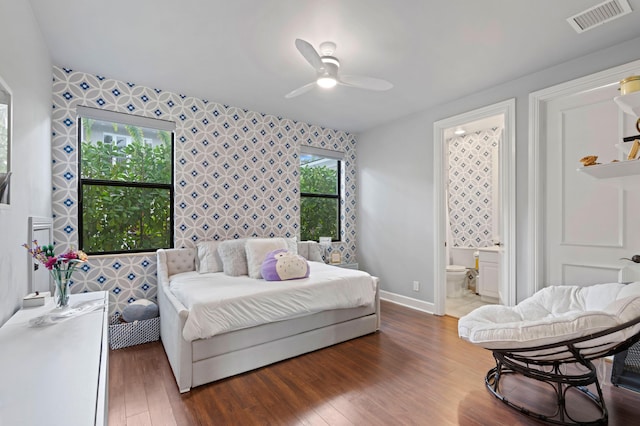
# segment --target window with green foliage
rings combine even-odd
[[[88,253],[99,254],[152,251],[161,248],[173,247],[173,187],[172,183],[173,133],[168,131],[82,117],[79,128],[81,145],[79,160],[79,208],[80,248]]]
[[[300,200],[301,240],[313,240],[318,241],[320,236],[331,237],[333,241],[340,241],[340,174],[341,164],[340,160],[302,152],[300,156],[300,189],[301,193]]]

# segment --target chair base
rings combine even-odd
[[[486,387],[493,395],[508,406],[530,417],[550,423],[561,425],[602,425],[608,423],[608,414],[595,368],[591,361],[583,359],[577,361],[587,372],[574,374],[561,371],[561,367],[565,367],[565,363],[557,362],[551,362],[545,366],[541,367],[539,363],[535,363],[538,367],[533,367],[528,363],[514,360],[503,352],[493,351],[497,366],[489,370],[485,378]],[[551,385],[556,395],[556,412],[552,415],[544,415],[509,400],[500,390],[500,380],[508,374],[518,374]],[[575,389],[595,406],[599,414],[598,418],[592,420],[580,421],[573,419],[567,411],[566,402],[566,394],[569,389]],[[595,385],[597,395],[586,387]],[[545,372],[544,367],[550,370]]]

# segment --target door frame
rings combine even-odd
[[[446,287],[446,257],[445,253],[446,231],[446,204],[445,200],[446,192],[445,188],[447,167],[445,131],[450,128],[498,115],[503,115],[504,123],[500,177],[502,183],[500,192],[501,200],[501,235],[504,246],[503,261],[501,267],[501,281],[507,280],[505,287],[506,292],[504,296],[506,304],[514,306],[516,298],[516,278],[515,261],[516,257],[515,232],[515,166],[516,154],[515,131],[515,97],[504,101],[441,120],[434,122],[434,266],[433,275],[435,304],[433,312],[437,315],[444,315],[445,311]]]
[[[632,62],[530,93],[529,98],[529,153],[528,175],[529,187],[528,207],[529,227],[528,232],[529,248],[529,256],[527,293],[523,297],[529,297],[544,287],[543,279],[545,267],[543,249],[545,245],[544,230],[545,225],[544,218],[546,193],[544,192],[546,171],[541,156],[542,149],[546,144],[546,105],[550,102],[557,99],[608,85],[617,84],[621,80],[636,72],[640,69],[640,59]]]

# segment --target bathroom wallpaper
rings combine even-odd
[[[492,239],[494,234],[492,228],[492,203],[493,193],[492,176],[493,148],[498,146],[502,132],[502,128],[498,127],[449,138],[448,142],[449,164],[449,176],[448,199],[450,226],[454,247],[484,247],[493,245]]]
[[[76,106],[81,105],[176,122],[174,164],[175,210],[174,247],[191,247],[200,241],[216,239],[222,240],[248,236],[299,236],[299,151],[303,145],[345,152],[341,186],[343,197],[341,201],[341,242],[333,244],[331,250],[339,250],[345,262],[355,262],[356,240],[356,184],[355,180],[356,138],[352,134],[173,93],[63,68],[53,67],[53,110],[52,133],[54,239],[58,251],[78,246],[77,147],[77,125]],[[119,312],[129,303],[140,298],[156,299],[156,262],[155,253],[101,256],[92,256],[85,265],[73,274],[72,293],[87,291],[106,290],[110,295],[110,310],[112,314]]]

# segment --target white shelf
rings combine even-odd
[[[623,161],[577,168],[579,172],[586,174],[598,179],[602,179],[609,183],[620,186],[626,189],[640,189],[640,160],[629,160]]]
[[[613,98],[618,105],[622,111],[632,116],[636,117],[640,116],[640,91],[639,91]]]

